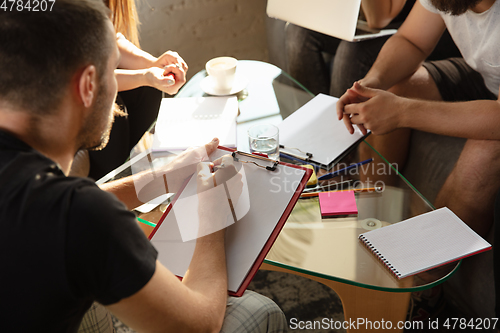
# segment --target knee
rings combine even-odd
[[[388,90],[396,95],[404,97],[409,97],[413,95],[411,91],[411,86],[412,86],[411,82],[411,78],[407,78],[397,83],[389,89]]]
[[[307,30],[303,28],[290,23],[287,23],[285,27],[285,32],[286,44],[287,48],[298,47],[302,46],[304,44],[308,37],[308,32]]]
[[[492,140],[469,140],[468,139],[455,168],[458,175],[457,179],[466,182],[471,190],[474,189],[481,191],[486,187],[487,188],[497,187],[500,182],[500,141]]]
[[[257,293],[247,290],[242,297],[238,298],[233,297],[229,299],[223,326],[221,332],[227,333],[232,332],[287,332],[287,324],[285,315],[278,305],[270,299]]]
[[[431,76],[425,67],[421,66],[417,71],[410,76],[400,81],[390,88],[389,91],[399,96],[411,98],[418,98],[428,100],[442,100],[438,89],[436,84]]]
[[[459,165],[465,167],[464,169],[472,171],[481,175],[495,175],[499,174],[498,177],[500,177],[499,170],[500,172],[500,141],[494,140],[474,140],[468,139],[459,159]]]

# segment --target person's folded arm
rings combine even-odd
[[[369,27],[375,29],[381,29],[387,26],[400,12],[403,8],[405,4],[406,0],[362,0],[361,5],[362,10]]]
[[[175,94],[185,82],[185,72],[177,67],[171,65],[163,69],[156,67],[152,67],[144,69],[133,70],[123,69],[115,69],[115,75],[118,85],[118,91],[124,91],[134,89],[143,86],[149,86],[165,92],[171,95]]]
[[[440,15],[431,12],[426,9],[417,1],[409,15],[396,34],[389,38],[380,51],[376,60],[367,74],[361,81],[367,86],[386,90],[414,73],[433,50],[439,41],[446,28],[445,24]]]
[[[156,67],[163,68],[172,64],[179,64],[186,73],[188,69],[187,64],[177,52],[173,51],[166,51],[160,57],[156,57],[141,49],[128,40],[119,32],[117,35],[117,44],[121,55],[121,59],[119,64],[119,68],[124,69],[144,69],[152,67]]]
[[[125,38],[121,33],[117,33],[117,42],[118,48],[120,52],[121,58],[119,65],[119,68],[126,69],[143,69],[155,66],[157,58],[148,53],[149,52],[144,51]]]
[[[401,115],[401,127],[405,127],[424,131],[444,135],[479,140],[500,140],[500,132],[497,125],[500,124],[500,101],[488,100],[480,100],[461,102],[438,102],[430,101],[412,100],[407,112]]]
[[[362,103],[355,103],[345,106],[345,116],[349,118],[350,123],[369,129],[375,134],[385,134],[399,128],[409,128],[449,136],[480,140],[500,140],[500,132],[497,127],[500,122],[500,100],[480,100],[461,102],[428,101],[401,97],[383,90],[365,87],[356,82],[354,87],[350,89],[350,93],[360,99],[367,99]]]
[[[364,78],[359,81],[363,86],[385,90],[389,89],[397,83],[410,76],[418,69],[437,44],[446,27],[440,15],[431,12],[426,9],[417,1],[409,15],[396,34],[389,38],[382,48],[375,62]],[[353,133],[354,129],[348,116],[344,114],[346,105],[365,102],[367,98],[363,98],[349,90],[340,97],[336,105],[338,120],[343,119],[348,130]]]

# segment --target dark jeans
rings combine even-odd
[[[131,150],[138,142],[145,132],[152,124],[156,120],[158,113],[162,97],[161,91],[150,87],[140,87],[135,89],[118,93],[117,104],[124,106],[128,114],[128,117],[116,117],[111,132],[110,139],[106,147],[100,151],[89,151],[90,165],[90,169],[89,176],[95,180],[99,179],[122,164],[129,158]]]
[[[289,23],[286,27],[286,71],[314,94],[323,93],[338,97],[342,95],[352,86],[354,82],[363,78],[367,73],[376,59],[380,50],[389,37],[382,37],[360,42],[350,42],[342,40],[294,25]],[[460,53],[454,44],[447,30],[433,52],[428,59],[436,60],[460,56]],[[333,55],[333,66],[330,60]]]

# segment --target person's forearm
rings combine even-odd
[[[499,101],[482,100],[463,102],[439,102],[416,100],[408,100],[409,105],[401,115],[400,127],[410,128],[443,135],[480,140],[500,140],[500,132],[497,125],[500,124],[500,105]]]
[[[370,82],[369,86],[375,88],[387,90],[388,89],[405,78],[413,74],[420,66],[427,56],[423,51],[419,49],[405,38],[396,33],[383,46],[375,62],[365,77],[361,81],[366,83]],[[376,81],[378,84],[371,84]]]
[[[117,41],[118,47],[121,55],[121,59],[119,64],[119,68],[126,69],[142,69],[152,67],[155,65],[157,58],[135,46],[135,45],[123,37],[119,37]]]
[[[113,194],[126,205],[129,210],[134,209],[143,204],[166,193],[176,193],[186,181],[186,177],[191,177],[191,168],[177,168],[169,163],[165,168],[154,173],[150,170],[99,185],[101,189]]]
[[[369,27],[377,29],[381,29],[387,26],[400,12],[404,6],[406,0],[362,0],[361,5],[364,14]]]
[[[193,257],[188,270],[182,281],[190,290],[203,298],[212,305],[212,319],[214,319],[222,324],[224,316],[227,300],[227,272],[226,267],[225,244],[224,240],[225,236],[225,229],[198,239]],[[209,224],[215,221],[208,221]]]
[[[174,193],[177,191],[178,187],[175,182],[171,181],[170,187],[172,187],[172,191],[165,182],[166,178],[161,175],[155,176],[149,170],[138,174],[126,177],[113,181],[99,185],[99,187],[103,190],[113,194],[126,205],[129,210],[134,209],[143,204],[151,200],[169,192]]]
[[[105,191],[113,194],[122,202],[126,205],[129,210],[135,209],[136,208],[144,203],[139,200],[136,190],[134,180],[134,176],[130,176],[124,178],[107,183],[99,185],[100,188]]]
[[[148,85],[148,81],[146,75],[146,71],[141,69],[137,70],[131,70],[115,69],[115,76],[117,80],[118,86],[118,91],[124,91],[134,89],[139,87]]]

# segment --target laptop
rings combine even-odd
[[[394,34],[398,30],[394,29],[386,29],[378,30],[369,28],[366,22],[359,19],[361,0],[268,0],[267,7],[267,15],[272,18],[280,19],[308,29],[345,40],[350,41],[360,41]]]

